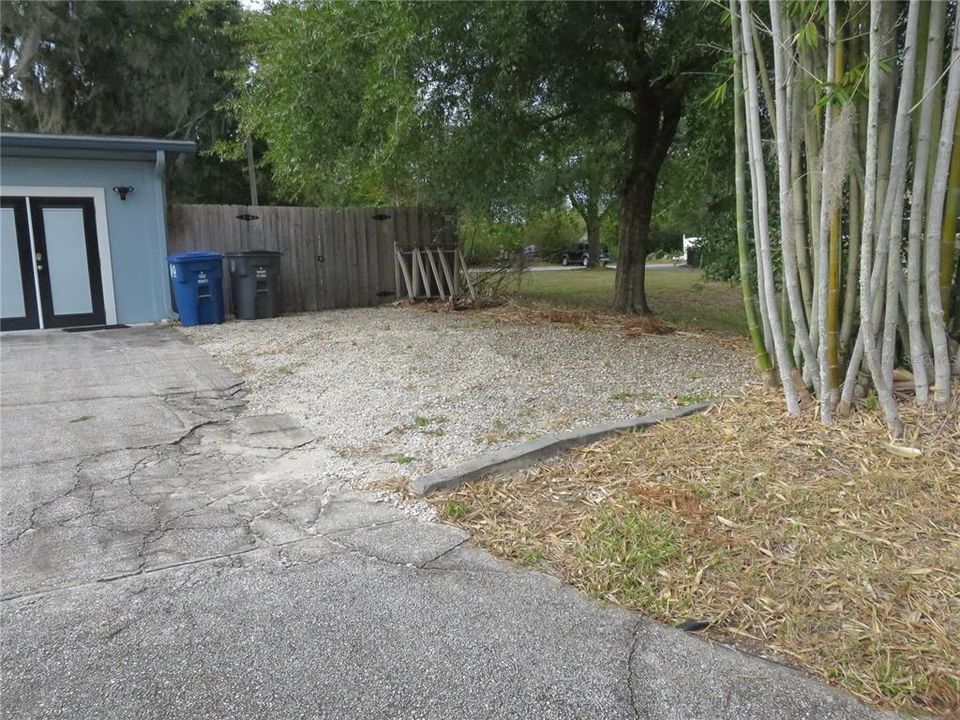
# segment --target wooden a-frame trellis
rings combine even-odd
[[[451,299],[459,295],[461,271],[471,299],[476,300],[476,293],[451,223],[448,222],[431,234],[427,243],[417,238],[397,239],[394,245],[396,264],[396,284],[398,297],[402,297],[404,288],[410,300],[439,298],[443,300]]]

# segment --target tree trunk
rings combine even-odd
[[[621,197],[619,239],[619,257],[617,263],[617,269],[615,293],[615,307],[622,312],[645,315],[652,313],[646,299],[645,290],[645,264],[654,190],[654,183],[636,182],[624,189]]]
[[[614,304],[619,311],[643,315],[652,314],[645,293],[645,262],[657,177],[676,132],[682,111],[678,96],[670,96],[670,88],[662,88],[659,92],[639,91],[634,93],[633,104],[635,123],[628,149],[628,168],[621,186],[620,201],[619,254],[617,269]]]

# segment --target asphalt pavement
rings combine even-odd
[[[321,481],[324,456],[311,435],[287,415],[244,417],[243,383],[171,328],[152,327],[78,333],[53,331],[3,335],[0,486],[2,506],[2,644],[0,702],[4,718],[519,718],[807,718],[816,720],[888,717],[796,671],[591,600],[548,574],[510,566],[473,547],[461,529],[418,519],[374,497]]]

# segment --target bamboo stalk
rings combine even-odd
[[[857,315],[857,280],[859,268],[860,239],[862,227],[862,179],[854,174],[849,185],[848,226],[849,239],[842,314],[839,341],[840,350],[849,357],[851,349],[850,344],[854,323],[854,319]]]
[[[870,11],[871,15],[868,105],[868,121],[864,181],[864,208],[861,238],[860,269],[860,290],[861,330],[857,339],[867,360],[879,402],[892,435],[899,436],[903,434],[903,427],[891,387],[882,372],[879,353],[873,334],[873,300],[871,296],[872,274],[871,263],[875,213],[868,211],[874,206],[877,182],[877,153],[879,122],[880,70],[880,52],[881,0],[871,0]]]
[[[774,108],[774,96],[770,87],[768,70],[759,33],[755,22],[751,21],[749,24],[754,44],[754,49],[760,82],[765,104],[768,110]],[[771,128],[775,139],[777,128],[773,124]]]
[[[938,291],[942,259],[940,255],[947,184],[960,97],[960,13],[956,13],[950,59],[951,63],[948,78],[936,166],[927,209],[927,229],[925,253],[925,270],[927,287],[931,290],[926,294],[927,309],[934,359],[934,401],[938,408],[946,408],[950,397],[950,361],[941,295]]]
[[[797,87],[792,94],[791,105],[793,114],[790,143],[791,149],[791,166],[793,174],[792,193],[793,206],[794,240],[796,248],[797,264],[801,293],[807,314],[811,311],[812,295],[812,280],[810,274],[806,220],[806,184],[801,173],[803,140],[803,103],[804,93]]]
[[[954,124],[954,135],[945,201],[943,225],[940,244],[940,274],[939,283],[945,326],[949,327],[951,319],[951,289],[956,261],[956,238],[958,219],[960,212],[960,114]]]
[[[882,215],[890,175],[893,141],[893,129],[895,114],[897,69],[895,65],[886,72],[881,72],[880,83],[880,121],[878,141],[877,193],[875,211],[878,216]],[[883,2],[880,17],[881,29],[880,27],[881,58],[888,58],[896,54],[897,44],[896,22],[899,10],[895,2]]]
[[[747,236],[746,205],[745,162],[744,156],[746,140],[743,100],[741,31],[740,25],[737,15],[736,0],[730,0],[732,43],[734,62],[734,102],[735,180],[737,229],[739,267],[742,293],[748,328],[753,344],[758,366],[766,384],[771,387],[777,384],[772,361],[765,345],[762,329],[758,321],[758,313],[752,292],[752,288]]]
[[[803,113],[803,128],[806,169],[808,208],[807,226],[809,235],[806,250],[807,254],[815,257],[817,252],[818,235],[817,231],[820,222],[821,176],[819,169],[822,163],[821,152],[821,140],[820,113],[817,103],[817,97],[813,88],[809,87],[806,92],[806,102],[811,109]],[[812,52],[805,46],[801,46],[799,55],[802,66],[815,75]],[[811,304],[809,309],[811,333],[815,332],[818,313],[816,293],[811,288]],[[812,288],[816,286],[817,278],[817,264],[807,261],[811,267],[811,276]]]
[[[839,380],[839,360],[838,351],[839,325],[841,217],[839,197],[831,202],[834,206],[831,214],[829,236],[827,280],[826,317],[823,327],[826,331],[827,346],[825,356],[821,361],[826,363],[827,367],[824,384],[824,395],[826,399],[821,402],[822,408],[835,402],[835,393]],[[831,26],[830,37],[833,48],[832,80],[835,85],[841,84],[844,73],[844,52],[843,39],[837,26],[836,5],[835,0],[830,0]],[[831,111],[834,116],[834,124],[839,118],[839,111],[835,108]]]
[[[767,193],[760,130],[759,103],[757,92],[756,59],[754,55],[752,34],[747,26],[752,24],[748,0],[740,0],[742,37],[744,54],[744,65],[747,71],[746,120],[748,135],[748,157],[754,169],[753,176],[758,182],[753,186],[754,208],[758,216],[759,237],[758,242],[764,281],[765,301],[768,307],[768,314],[778,367],[788,411],[791,415],[799,414],[800,408],[791,370],[791,363],[777,315],[772,311],[776,306],[774,291],[774,277],[769,235],[769,223]]]
[[[759,249],[760,230],[757,212],[751,212],[755,254],[758,305],[763,332],[764,342],[768,355],[774,356],[774,346],[766,301],[765,280],[762,264],[762,256]],[[756,167],[752,162],[748,162],[751,184],[750,183],[752,207],[756,206],[756,192],[759,182],[755,175]],[[742,83],[745,88],[748,81],[746,67],[743,66],[741,76]]]
[[[886,256],[887,274],[884,320],[882,334],[882,373],[891,384],[896,355],[897,324],[898,318],[898,274],[901,270],[900,254],[901,249],[902,222],[912,118],[911,112],[918,40],[918,30],[919,0],[911,0],[909,7],[902,74],[894,131],[890,179],[887,190],[878,238],[877,254]]]
[[[786,99],[786,91],[793,78],[792,65],[787,57],[787,35],[784,19],[780,14],[781,7],[778,0],[770,0],[771,28],[773,34],[774,84],[774,115],[777,128],[776,139],[779,193],[781,247],[784,283],[794,330],[801,350],[805,365],[810,367],[816,394],[820,397],[823,384],[822,372],[818,375],[819,362],[811,343],[803,301],[800,292],[797,274],[796,246],[792,233],[792,184],[790,154],[790,128],[789,121],[790,111]],[[829,411],[827,416],[820,415],[822,421],[829,422]]]
[[[936,3],[926,9],[927,35],[924,45],[925,60],[922,80],[919,91],[922,97],[920,115],[916,128],[915,157],[911,196],[911,208],[908,232],[908,252],[906,282],[906,314],[916,402],[925,406],[928,397],[927,360],[926,344],[921,319],[923,314],[921,303],[921,242],[925,212],[934,100],[930,95],[939,78],[941,60],[943,48],[943,35],[946,4]],[[934,293],[940,293],[936,281],[931,287]]]

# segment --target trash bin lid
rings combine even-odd
[[[172,262],[181,262],[195,260],[218,260],[223,258],[223,255],[213,252],[200,251],[196,252],[189,252],[176,254],[168,256],[168,260]]]

